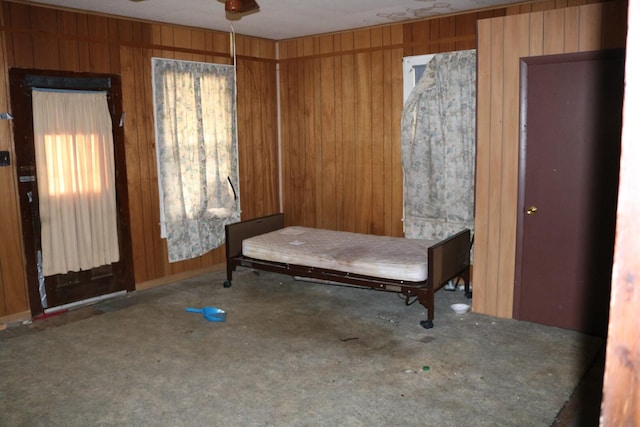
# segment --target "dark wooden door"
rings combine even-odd
[[[123,131],[120,122],[122,111],[120,82],[117,76],[37,70],[10,69],[10,88],[16,155],[16,163],[18,172],[22,229],[25,247],[27,282],[31,313],[35,316],[47,309],[124,290],[134,290],[133,268],[129,224],[129,219]],[[120,258],[118,262],[84,271],[71,272],[42,277],[40,273],[40,226],[33,127],[32,87],[66,90],[97,90],[106,91],[113,127],[116,183],[116,200],[118,207],[118,235]]]
[[[593,335],[605,336],[607,327],[614,239],[620,150],[624,69],[623,51],[607,51],[528,58],[522,59],[521,76],[521,146],[518,227],[514,316],[519,319],[580,331]]]

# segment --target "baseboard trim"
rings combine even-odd
[[[136,291],[154,288],[160,286],[198,276],[209,273],[226,269],[226,263],[220,263],[204,268],[180,273],[144,282],[138,283],[134,286]]]
[[[12,323],[20,321],[31,320],[31,312],[29,311],[25,311],[23,312],[16,313],[6,316],[0,317],[0,323],[5,324]]]

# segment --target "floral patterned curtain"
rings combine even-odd
[[[225,237],[224,228],[226,224],[240,221],[236,124],[235,71],[234,66],[153,58],[153,79],[157,152],[162,226],[166,233],[169,261],[173,262],[197,257],[221,245]]]
[[[427,65],[425,72],[405,103],[402,118],[402,157],[404,176],[404,214],[405,236],[410,238],[441,239],[465,228],[473,229],[474,221],[475,161],[476,74],[476,50],[437,54]]]

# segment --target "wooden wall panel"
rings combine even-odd
[[[526,13],[527,17],[532,10],[559,10],[552,18],[564,22],[565,0],[554,0],[413,22],[282,41],[279,45],[280,63],[281,142],[283,178],[283,207],[288,223],[396,236],[403,234],[402,219],[402,175],[400,151],[400,125],[402,110],[402,56],[475,48],[476,44],[476,24],[478,20]],[[502,123],[502,110],[510,117],[517,117],[518,99],[501,95],[499,103],[492,105],[493,119],[487,129],[496,146],[481,155],[490,156],[492,168],[504,166],[503,157],[513,157],[514,149],[509,143],[502,144],[513,131],[513,126],[505,129]],[[515,58],[524,43],[517,35],[523,31],[516,25],[508,25],[499,36],[495,33],[495,42],[506,42],[507,52],[496,53],[491,60],[494,86],[505,85],[511,88],[518,84],[517,76],[504,66],[504,55]],[[515,192],[515,184],[510,179],[518,167],[507,165],[504,172],[488,174],[483,178],[492,189],[492,202],[485,205],[488,214],[500,219],[489,224],[496,233],[502,229],[501,220],[513,225],[516,213],[506,214],[500,204],[502,192]],[[558,43],[552,28],[527,42],[536,45],[527,48],[543,53],[545,43]],[[509,311],[511,295],[488,288],[493,307],[499,303],[505,313]],[[501,263],[488,266],[494,279],[513,271],[513,264]],[[490,254],[498,258],[508,256],[493,246]],[[521,18],[523,25],[536,18]]]
[[[0,91],[0,111],[8,111],[6,85],[8,68],[14,67],[118,74],[122,77],[126,162],[129,193],[129,203],[136,287],[141,288],[223,264],[225,255],[223,246],[196,259],[168,264],[166,241],[160,238],[158,182],[154,135],[151,77],[151,56],[232,64],[229,33],[142,22],[33,6],[3,1],[1,42],[7,53],[0,58],[0,76],[4,82]],[[238,84],[238,128],[240,159],[242,217],[247,218],[279,212],[276,68],[276,42],[268,40],[238,36],[237,64]],[[15,170],[10,168],[0,168],[0,198],[9,202],[0,205],[0,229],[3,241],[0,251],[0,318],[26,312],[28,308]],[[11,130],[8,120],[0,122],[0,150],[9,149],[13,155],[13,137],[5,134]]]
[[[26,312],[28,308],[28,299],[26,289],[26,277],[23,267],[23,256],[24,248],[22,243],[20,221],[19,204],[17,188],[17,172],[15,166],[15,154],[11,122],[7,120],[0,120],[0,150],[9,152],[11,165],[0,167],[0,236],[0,317]],[[0,33],[0,96],[0,112],[9,112],[9,105],[7,62],[4,34]],[[0,11],[0,20],[2,20],[2,11]]]
[[[400,158],[399,131],[402,82],[402,26],[396,25],[280,42],[280,76],[282,119],[283,186],[284,190],[283,209],[289,223],[376,234],[401,235],[402,188]]]
[[[551,2],[530,5],[540,11],[478,21],[478,112],[475,251],[473,308],[476,312],[512,318],[515,265],[515,258],[519,140],[519,70],[521,57],[566,53],[601,49],[607,47],[625,47],[624,35],[616,30],[617,38],[612,40],[608,29],[626,25],[626,2],[611,2],[552,10],[544,9],[556,4]],[[618,18],[619,22],[604,20],[605,16]]]
[[[240,162],[242,218],[252,218],[274,213],[279,211],[279,194],[277,124],[277,97],[275,59],[275,44],[265,40],[238,36],[237,64],[238,82],[238,122],[239,154],[244,160]],[[218,45],[222,45],[224,41],[218,40]],[[218,261],[224,261],[224,255]]]
[[[356,160],[355,126],[356,122],[355,113],[355,75],[354,34],[350,32],[340,35],[339,56],[342,64],[341,75],[342,84],[341,99],[343,117],[342,118],[341,138],[340,142],[342,158],[340,175],[342,184],[343,193],[337,197],[341,202],[341,220],[338,224],[341,230],[356,230],[355,202],[358,185],[356,178],[354,165]]]
[[[398,236],[402,235],[402,176],[400,152],[400,123],[402,111],[402,56],[473,48],[476,44],[476,24],[477,20],[527,13],[531,30],[528,40],[530,54],[556,49],[555,32],[544,33],[544,15],[531,13],[587,3],[592,0],[554,0],[354,31],[277,42],[237,35],[238,115],[240,190],[243,219],[284,210],[289,223]],[[152,103],[150,58],[154,56],[231,64],[229,34],[37,7],[20,2],[2,1],[2,41],[6,49],[3,71],[10,67],[33,68],[120,74],[124,86],[125,132],[135,279],[138,287],[223,262],[224,254],[221,248],[195,260],[168,264],[166,242],[159,237],[159,211]],[[508,218],[504,211],[510,207],[501,194],[512,192],[510,177],[515,172],[507,166],[496,178],[493,168],[501,168],[505,157],[513,156],[513,147],[499,145],[500,151],[478,146],[478,159],[490,160],[492,169],[478,160],[478,179],[485,187],[490,184],[493,192],[477,202],[478,210],[486,213],[476,221],[500,232],[505,226],[487,220],[488,212],[499,214],[496,218]],[[625,14],[617,9],[601,8],[601,15],[564,8],[564,15],[551,15],[554,20],[564,22],[564,49],[579,49],[599,38],[583,24],[600,25],[610,19],[617,20]],[[24,309],[24,263],[0,251],[0,307],[11,307],[9,312],[0,310],[0,317]],[[0,218],[11,233],[19,229],[17,196],[12,186],[0,186],[10,203],[0,205]],[[490,114],[514,106],[512,98],[506,106],[490,106],[484,134],[495,138],[497,145],[510,138],[511,131]],[[509,294],[476,285],[476,295],[491,294],[490,310],[503,305]],[[602,46],[615,46],[624,31],[618,26],[599,34]],[[512,268],[502,261],[499,267],[486,267],[497,281]],[[486,63],[491,64],[512,53],[493,53]],[[495,253],[501,260],[509,260],[511,253],[503,247]],[[477,260],[492,262],[480,249]],[[512,69],[504,66],[495,72],[503,76]],[[17,292],[6,287],[8,282],[17,283]],[[506,32],[522,31],[505,25]],[[0,169],[3,183],[8,169]],[[489,240],[475,244],[489,248]],[[511,46],[509,51],[517,52],[521,47]]]

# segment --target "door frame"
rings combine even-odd
[[[40,243],[35,240],[39,238],[39,232],[31,234],[29,230],[34,230],[40,225],[35,223],[32,215],[28,192],[37,195],[37,182],[25,180],[24,176],[36,176],[33,131],[16,131],[20,129],[33,129],[32,117],[33,113],[31,97],[24,95],[35,85],[30,81],[37,80],[38,86],[54,89],[79,90],[106,90],[111,118],[114,143],[115,180],[120,261],[114,264],[113,278],[120,283],[121,289],[132,292],[135,288],[131,237],[125,150],[124,128],[120,118],[123,117],[121,81],[119,75],[32,69],[9,68],[9,80],[16,152],[16,169],[18,176],[18,183],[21,218],[21,228],[24,244],[25,269],[30,309],[33,317],[45,312],[40,297],[37,260],[37,253]]]
[[[514,279],[513,318],[518,320],[521,315],[521,300],[523,277],[524,224],[525,218],[525,197],[526,175],[527,144],[528,90],[527,86],[529,65],[535,65],[557,63],[559,58],[564,62],[601,59],[602,58],[620,57],[624,58],[624,49],[606,49],[602,50],[530,57],[520,58],[520,82],[519,148],[518,191],[517,200],[515,272]]]

